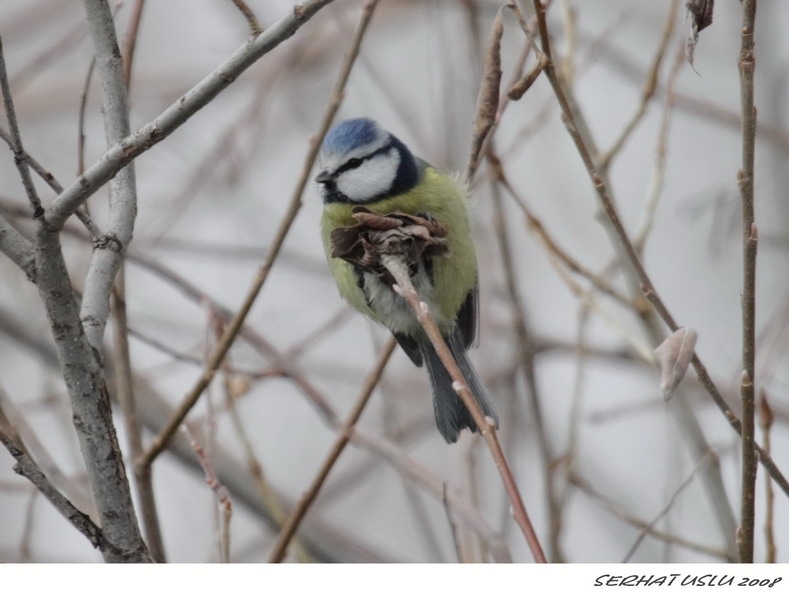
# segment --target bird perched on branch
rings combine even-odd
[[[361,206],[380,215],[402,213],[440,224],[445,250],[426,253],[412,266],[411,278],[420,297],[427,305],[483,413],[497,423],[497,418],[486,390],[465,354],[477,336],[478,282],[475,250],[471,237],[467,207],[469,194],[467,186],[454,177],[441,172],[411,153],[403,143],[372,120],[359,118],[343,121],[332,128],[325,137],[320,154],[321,171],[316,178],[324,204],[321,227],[330,268],[341,294],[355,309],[387,327],[416,366],[426,365],[432,383],[434,412],[438,429],[448,443],[454,443],[463,429],[478,430],[466,406],[453,388],[452,380],[418,321],[405,301],[380,272],[342,258],[332,242],[333,232],[359,224],[353,213]]]

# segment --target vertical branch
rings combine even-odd
[[[126,295],[125,263],[122,257],[115,279],[112,297],[112,329],[114,348],[113,359],[116,377],[117,400],[123,412],[123,419],[131,461],[135,466],[138,458],[144,454],[144,449],[135,395],[129,344],[129,334]],[[151,558],[158,563],[166,562],[166,555],[156,505],[151,468],[133,468],[133,474],[141,518]],[[123,82],[128,94],[131,83],[133,59],[145,0],[136,0],[131,16],[129,25],[123,41]],[[84,103],[80,114],[81,120],[84,114]],[[85,95],[88,90],[86,81]],[[85,135],[80,135],[81,142]]]
[[[233,512],[232,502],[225,486],[221,484],[217,476],[216,471],[206,451],[195,439],[186,426],[182,424],[181,429],[188,440],[205,474],[205,481],[216,497],[220,514],[220,519],[218,539],[220,562],[225,563],[230,563],[230,523]]]
[[[58,232],[52,229],[46,221],[38,226],[36,242],[36,264],[39,292],[43,300],[57,349],[58,358],[71,402],[74,426],[101,521],[102,529],[109,545],[101,550],[107,562],[129,562],[148,561],[149,557],[137,525],[130,488],[112,419],[112,413],[108,391],[98,356],[83,332],[79,317],[79,311],[60,244]]]
[[[127,315],[125,298],[124,267],[118,272],[118,278],[113,296],[112,329],[114,344],[113,362],[115,371],[117,402],[123,412],[123,419],[131,461],[136,461],[144,452],[133,382],[133,376],[129,348]],[[133,472],[141,517],[145,532],[145,536],[152,559],[159,563],[165,562],[166,558],[156,506],[151,472],[150,468],[134,468]]]
[[[756,120],[756,109],[754,105],[754,34],[756,10],[756,0],[742,0],[743,20],[741,35],[741,46],[738,62],[740,77],[742,124],[742,166],[737,175],[741,195],[743,244],[742,341],[743,370],[741,379],[742,413],[742,483],[741,522],[739,534],[740,562],[753,562],[755,487],[757,464],[755,440],[755,322],[755,305],[756,259],[758,240],[758,233],[754,220],[754,175]]]
[[[491,197],[493,201],[494,219],[502,266],[504,273],[506,288],[512,313],[513,328],[517,337],[520,363],[521,368],[531,404],[542,462],[546,499],[550,525],[549,549],[553,563],[563,561],[559,541],[561,526],[561,507],[557,496],[553,453],[543,418],[543,410],[538,388],[535,361],[535,346],[533,336],[524,315],[524,307],[517,285],[516,269],[513,260],[513,254],[507,229],[507,222],[501,196],[501,178],[492,181]],[[500,164],[492,148],[488,152],[488,159],[494,166],[494,171],[497,175],[501,172],[495,166]]]
[[[131,240],[137,208],[135,173],[133,164],[129,163],[118,171],[110,183],[110,199],[108,223],[104,236],[94,242],[94,250],[90,266],[86,277],[80,315],[87,340],[95,348],[100,349],[110,309],[110,297],[115,275],[120,267],[123,254]],[[84,0],[89,29],[94,43],[96,67],[101,84],[105,135],[108,148],[126,138],[130,132],[127,101],[127,91],[124,79],[123,62],[119,49],[111,10],[106,0]]]
[[[130,163],[118,171],[110,183],[110,201],[108,222],[105,234],[94,242],[94,249],[87,275],[79,315],[85,340],[94,354],[95,367],[100,373],[101,361],[98,351],[102,344],[110,310],[110,299],[116,275],[121,266],[123,255],[131,239],[137,212],[137,191],[133,164]],[[122,59],[118,44],[112,12],[106,0],[85,0],[85,12],[94,49],[96,71],[101,84],[105,137],[109,147],[129,136],[129,112]],[[121,473],[124,492],[124,534],[141,550],[146,549],[137,524],[125,469]],[[114,456],[122,469],[121,455],[111,417],[109,413],[106,418]],[[94,488],[95,496],[103,495],[103,490]],[[101,385],[106,396],[106,384],[102,380]]]
[[[142,15],[145,4],[145,0],[136,0],[132,10],[128,29],[123,40],[123,77],[127,90],[130,88],[133,61],[139,29],[139,26],[142,19]]]

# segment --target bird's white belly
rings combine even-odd
[[[365,272],[364,277],[365,294],[372,312],[383,325],[395,333],[403,333],[412,334],[420,330],[421,326],[404,298],[394,291],[392,287],[383,283],[377,275]],[[432,317],[441,329],[446,319],[440,312],[434,300],[434,289],[429,276],[422,268],[412,277],[412,281],[422,301],[427,303]]]

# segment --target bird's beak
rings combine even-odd
[[[324,184],[329,182],[332,178],[331,174],[327,171],[323,170],[325,171],[321,171],[316,177],[315,180],[316,182]]]

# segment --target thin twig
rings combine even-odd
[[[512,185],[499,158],[495,153],[489,152],[487,156],[487,160],[496,179],[504,188],[524,215],[527,227],[532,230],[548,253],[568,269],[589,281],[596,290],[611,297],[624,307],[638,311],[633,302],[613,287],[604,279],[582,265],[558,244],[529,206]]]
[[[765,478],[765,513],[764,530],[766,550],[765,563],[776,563],[775,524],[774,520],[775,510],[775,497],[772,478]],[[774,421],[774,414],[768,402],[766,395],[762,392],[759,405],[759,423],[762,434],[765,451],[769,453],[771,448],[771,440],[772,428]]]
[[[237,386],[233,385],[231,378],[231,366],[228,358],[222,363],[222,379],[226,410],[229,414],[235,435],[243,450],[249,471],[257,486],[261,500],[268,509],[272,517],[280,529],[285,521],[287,514],[283,506],[266,477],[261,463],[256,456],[254,448],[237,407]],[[296,538],[293,542],[294,552],[300,562],[311,562],[312,558],[309,554],[300,540]],[[217,314],[215,327],[221,327],[220,318]]]
[[[253,12],[243,0],[231,0],[239,10],[247,21],[249,28],[251,37],[253,38],[259,35],[263,30],[259,22]]]
[[[511,100],[520,100],[523,96],[531,87],[547,64],[547,60],[541,52],[538,56],[537,62],[530,71],[508,88],[507,98]],[[525,48],[530,50],[531,46],[527,44]]]
[[[84,174],[85,170],[85,147],[86,143],[85,124],[88,97],[92,78],[95,71],[95,57],[92,57],[89,63],[83,84],[83,87],[80,96],[80,102],[78,112],[77,166],[77,175],[80,176]],[[88,206],[86,202],[84,209],[88,211]],[[62,189],[57,193],[62,193]]]
[[[290,541],[304,517],[320,491],[322,486],[351,438],[351,434],[378,383],[389,360],[397,344],[394,338],[390,338],[381,351],[376,361],[364,383],[357,399],[338,436],[308,490],[302,494],[300,500],[284,524],[269,558],[269,562],[281,562],[284,558]]]
[[[7,73],[3,50],[2,38],[0,36],[0,90],[2,94],[11,139],[10,143],[14,154],[14,161],[20,174],[21,179],[29,201],[33,209],[33,218],[40,218],[44,212],[41,202],[31,177],[26,153],[23,146]]]
[[[753,562],[755,518],[755,489],[757,466],[755,434],[755,383],[756,327],[755,316],[756,294],[756,261],[758,233],[754,220],[754,170],[755,156],[756,110],[754,103],[754,37],[757,0],[743,0],[742,5],[743,18],[741,32],[741,46],[738,61],[740,80],[742,123],[742,166],[737,175],[741,195],[742,213],[743,258],[742,321],[742,351],[743,369],[741,381],[742,411],[742,482],[741,521],[738,537],[741,562]]]
[[[407,265],[400,257],[393,255],[382,255],[381,262],[397,283],[397,291],[404,298],[428,337],[452,380],[454,389],[465,405],[490,449],[492,457],[499,471],[511,503],[513,516],[520,528],[536,562],[547,562],[538,538],[534,530],[519,491],[497,438],[493,423],[484,416],[438,327],[430,314],[427,304],[421,300],[411,280]]]
[[[354,428],[351,441],[357,446],[368,450],[385,459],[402,476],[407,478],[441,502],[448,502],[452,509],[453,514],[474,530],[485,542],[494,560],[503,563],[512,563],[512,557],[501,535],[490,527],[477,509],[471,505],[459,494],[450,487],[445,485],[441,477],[429,471],[422,465],[414,460],[397,445],[359,428]]]
[[[642,217],[633,236],[633,243],[639,254],[643,254],[647,240],[652,230],[659,201],[662,195],[664,187],[666,164],[670,127],[674,110],[675,98],[675,85],[682,68],[686,62],[684,44],[679,44],[677,48],[675,60],[665,86],[665,97],[655,152],[655,159],[650,176]]]
[[[123,47],[122,54],[123,60],[124,78],[127,88],[131,88],[131,80],[133,60],[135,52],[139,29],[143,11],[145,4],[145,0],[136,0],[131,12],[129,20],[129,25],[123,40]]]
[[[458,562],[465,562],[462,560],[463,552],[459,537],[458,527],[453,515],[448,501],[447,500],[447,487],[446,482],[443,483],[443,490],[442,503],[447,520],[448,525],[450,529],[453,545]]]
[[[606,510],[624,522],[645,531],[648,535],[656,539],[683,547],[693,551],[723,560],[729,560],[730,556],[725,551],[702,545],[690,539],[680,537],[675,534],[663,531],[656,528],[642,519],[630,513],[611,499],[605,496],[575,472],[571,472],[569,476],[569,482],[593,499],[598,501]]]
[[[248,389],[248,382],[244,380],[233,379],[233,369],[230,356],[227,356],[220,367],[222,376],[221,381],[225,407],[230,417],[237,438],[243,448],[250,473],[254,479],[260,492],[261,499],[266,505],[279,530],[286,519],[286,513],[279,500],[264,475],[262,465],[255,455],[252,443],[246,431],[236,405],[237,396],[244,394]],[[216,340],[220,340],[224,330],[224,322],[221,314],[208,310],[209,325],[205,347],[205,356],[203,360],[210,355],[210,349]],[[205,419],[210,422],[209,432],[213,438],[217,426],[212,403],[208,402],[209,409]],[[294,541],[295,551],[301,562],[310,562],[310,557],[300,542]]]
[[[182,424],[180,429],[188,440],[204,472],[206,483],[216,496],[221,515],[219,538],[220,562],[225,563],[230,563],[230,522],[233,513],[232,502],[226,489],[219,481],[214,467],[205,450],[190,433],[189,428]]]
[[[676,489],[666,504],[651,521],[643,526],[637,537],[621,562],[626,563],[630,562],[634,554],[647,534],[652,531],[655,525],[668,513],[683,490],[687,488],[693,480],[696,474],[707,460],[715,457],[711,455],[707,455],[698,463],[695,466],[680,485]]]
[[[262,355],[272,362],[274,370],[280,372],[282,376],[293,382],[313,404],[328,424],[334,427],[339,427],[341,422],[339,417],[323,395],[317,391],[291,361],[286,358],[280,351],[259,332],[244,324],[241,328],[239,335],[243,338]],[[129,260],[149,270],[169,283],[194,302],[202,306],[208,306],[209,310],[217,314],[227,323],[231,322],[233,318],[233,312],[203,290],[188,281],[169,268],[150,259],[146,259],[132,251],[128,256]]]
[[[125,267],[122,267],[117,276],[114,290],[112,311],[114,347],[113,363],[115,368],[116,396],[122,411],[130,457],[133,464],[144,451],[135,395],[128,339],[129,333],[125,297]],[[151,469],[132,469],[136,485],[136,489],[146,540],[152,559],[160,564],[167,561],[156,506]]]
[[[613,159],[617,156],[627,141],[646,115],[648,105],[658,89],[660,68],[673,33],[677,12],[679,5],[679,0],[672,0],[663,29],[658,47],[647,74],[646,80],[643,87],[639,104],[635,112],[628,121],[609,150],[602,154],[597,161],[600,169],[605,172]]]
[[[51,172],[47,169],[25,150],[25,158],[28,165],[56,194],[60,194],[63,190],[63,188]],[[94,240],[100,238],[103,234],[84,209],[80,208],[75,213],[78,218],[84,225]],[[11,134],[4,129],[0,127],[0,139],[3,139],[13,151],[14,143]]]

